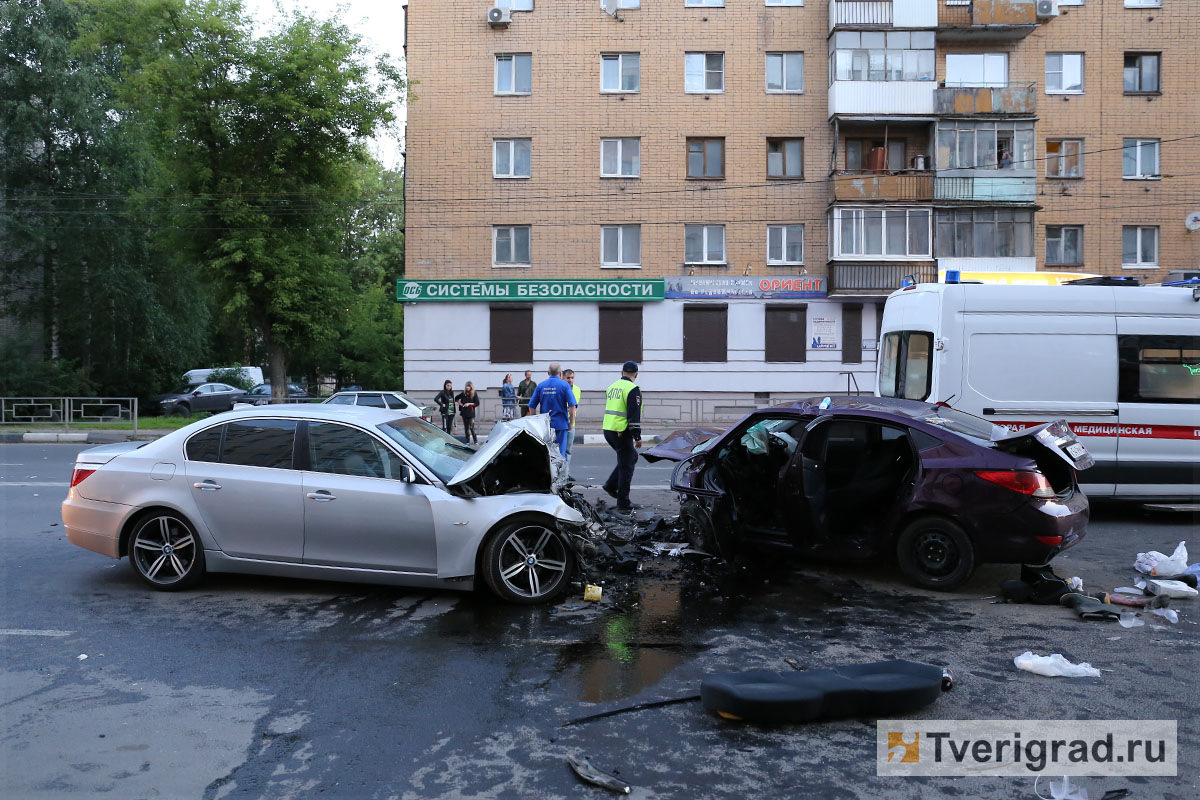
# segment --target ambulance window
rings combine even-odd
[[[884,336],[880,354],[879,395],[887,397],[898,397],[923,401],[929,397],[932,366],[932,333],[917,331],[890,332]]]
[[[1128,335],[1119,337],[1120,369],[1119,401],[1123,402],[1200,404],[1200,337],[1192,336],[1146,335]]]

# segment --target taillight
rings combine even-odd
[[[1063,536],[1036,536],[1035,538],[1041,543],[1048,546],[1056,546],[1062,544]]]
[[[86,468],[74,467],[70,483],[70,487],[73,488],[96,471],[95,468]]]
[[[1039,471],[993,470],[976,470],[975,474],[985,480],[1017,492],[1039,498],[1055,498],[1055,493],[1044,474]]]

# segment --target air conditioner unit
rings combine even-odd
[[[507,27],[511,22],[511,10],[503,8],[494,8],[488,10],[486,18],[488,24],[492,27]]]
[[[1053,18],[1059,16],[1059,4],[1058,0],[1036,0],[1036,16],[1041,19]]]

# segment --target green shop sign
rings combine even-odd
[[[611,302],[616,301],[633,302],[660,301],[664,299],[664,279],[615,280],[398,280],[397,285],[397,302],[454,302],[475,301],[498,302],[562,301]]]

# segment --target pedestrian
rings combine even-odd
[[[999,167],[1002,169],[1013,169],[1013,161],[1011,153],[1006,149],[1001,151],[999,162]]]
[[[532,370],[526,370],[524,380],[518,385],[517,394],[520,399],[521,414],[522,418],[530,413],[529,404],[531,398],[537,386],[536,382],[532,380]]]
[[[574,381],[575,377],[574,371],[570,369],[563,370],[563,378],[571,387],[576,403],[576,405],[570,409],[570,426],[566,442],[566,448],[563,454],[567,461],[569,469],[574,441],[576,434],[576,422],[579,404],[581,400],[581,389],[575,385]]]
[[[642,394],[636,382],[639,369],[637,362],[627,361],[622,367],[622,375],[607,388],[605,409],[602,426],[606,442],[616,452],[617,464],[602,488],[605,492],[617,500],[617,510],[630,511],[636,507],[630,502],[629,493],[637,458],[637,448],[641,447],[641,425]]]
[[[479,404],[479,397],[475,392],[472,381],[467,381],[463,392],[454,398],[459,407],[459,412],[463,422],[466,444],[479,444],[475,426],[476,411]]]
[[[570,416],[577,402],[570,385],[560,377],[561,368],[558,363],[551,363],[548,368],[548,378],[536,386],[528,404],[529,413],[534,413],[539,407],[542,413],[549,413],[551,425],[560,453],[564,453],[566,446],[566,439],[570,431]]]
[[[502,402],[502,419],[507,421],[514,419],[516,406],[516,391],[511,373],[505,375],[501,386],[499,392]]]
[[[442,426],[444,431],[448,434],[453,434],[454,419],[456,411],[455,406],[454,394],[451,380],[447,379],[444,383],[443,390],[435,396],[434,401],[442,417]]]

